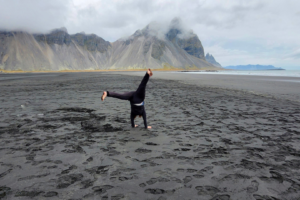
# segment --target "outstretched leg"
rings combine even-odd
[[[101,98],[103,102],[104,100],[107,96],[110,97],[111,97],[123,100],[130,100],[135,92],[134,91],[130,92],[127,92],[122,94],[114,92],[104,91],[102,96]]]
[[[153,75],[152,71],[149,69],[148,69],[146,74],[145,75],[138,88],[136,91],[135,96],[142,101],[145,99],[145,91],[147,83],[149,79],[149,77]]]
[[[104,100],[107,96],[107,92],[105,90],[102,95],[101,100],[104,101]]]

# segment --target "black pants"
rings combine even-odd
[[[146,73],[137,90],[136,91],[126,92],[121,94],[119,93],[108,91],[107,92],[107,96],[123,100],[127,100],[130,101],[131,105],[131,117],[130,115],[132,127],[136,126],[135,125],[134,123],[134,119],[137,115],[141,115],[143,116],[145,128],[147,128],[147,125],[146,114],[144,106],[136,106],[133,104],[139,104],[143,102],[145,98],[146,90],[146,86],[149,79],[149,75]]]

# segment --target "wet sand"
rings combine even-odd
[[[277,81],[283,78],[250,77],[242,79],[235,76],[231,79],[214,75],[189,76],[189,80],[183,75],[169,75],[162,72],[155,72],[148,84],[145,104],[148,122],[154,129],[144,130],[142,119],[137,119],[138,128],[131,129],[129,117],[130,102],[107,98],[103,103],[100,99],[103,90],[120,91],[130,91],[136,89],[144,73],[139,72],[127,74],[97,72],[99,73],[59,73],[41,77],[15,74],[5,79],[0,74],[0,109],[1,113],[0,126],[0,199],[160,199],[211,199],[215,200],[244,199],[258,200],[263,199],[300,199],[300,110],[296,82]],[[276,89],[270,90],[272,84],[276,84]]]

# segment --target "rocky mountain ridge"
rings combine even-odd
[[[160,35],[156,34],[161,30],[152,28],[149,24],[144,29],[136,31],[133,35],[125,39],[120,39],[111,43],[94,34],[76,33],[78,34],[68,34],[67,30],[64,28],[54,30],[47,34],[32,34],[22,31],[0,32],[0,70],[42,71],[73,70],[81,70],[134,69],[152,68],[157,69],[173,69],[177,68],[182,69],[211,69],[216,67],[205,60],[203,47],[197,35],[190,31],[188,33],[181,27],[180,20],[174,18],[170,24],[167,32]]]
[[[214,57],[212,56],[214,55],[212,55],[208,53],[207,53],[205,57],[206,61],[207,61],[217,67],[221,67],[219,68],[223,67],[217,62],[216,61]]]
[[[87,35],[84,33],[78,33],[71,35],[70,36],[65,28],[60,28],[62,29],[57,29],[48,34],[33,34],[33,35],[37,42],[45,42],[49,45],[53,44],[64,45],[70,45],[71,42],[74,41],[80,46],[89,51],[98,51],[102,53],[108,50],[108,48],[112,48],[110,42],[106,41],[102,38],[94,34]]]

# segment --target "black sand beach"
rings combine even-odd
[[[132,129],[130,125],[130,102],[107,98],[103,103],[100,98],[104,90],[119,91],[135,91],[144,73],[132,73],[125,75],[118,73],[60,73],[44,74],[40,77],[35,74],[0,74],[0,81],[0,167],[0,199],[150,199],[157,200],[172,199],[227,200],[231,199],[272,200],[278,199],[295,200],[300,198],[300,124],[299,81],[278,81],[284,78],[264,77],[228,77],[213,75],[190,76],[188,81],[186,75],[155,72],[148,83],[145,104],[148,123],[154,129],[144,130],[142,119],[137,119],[138,128]]]

